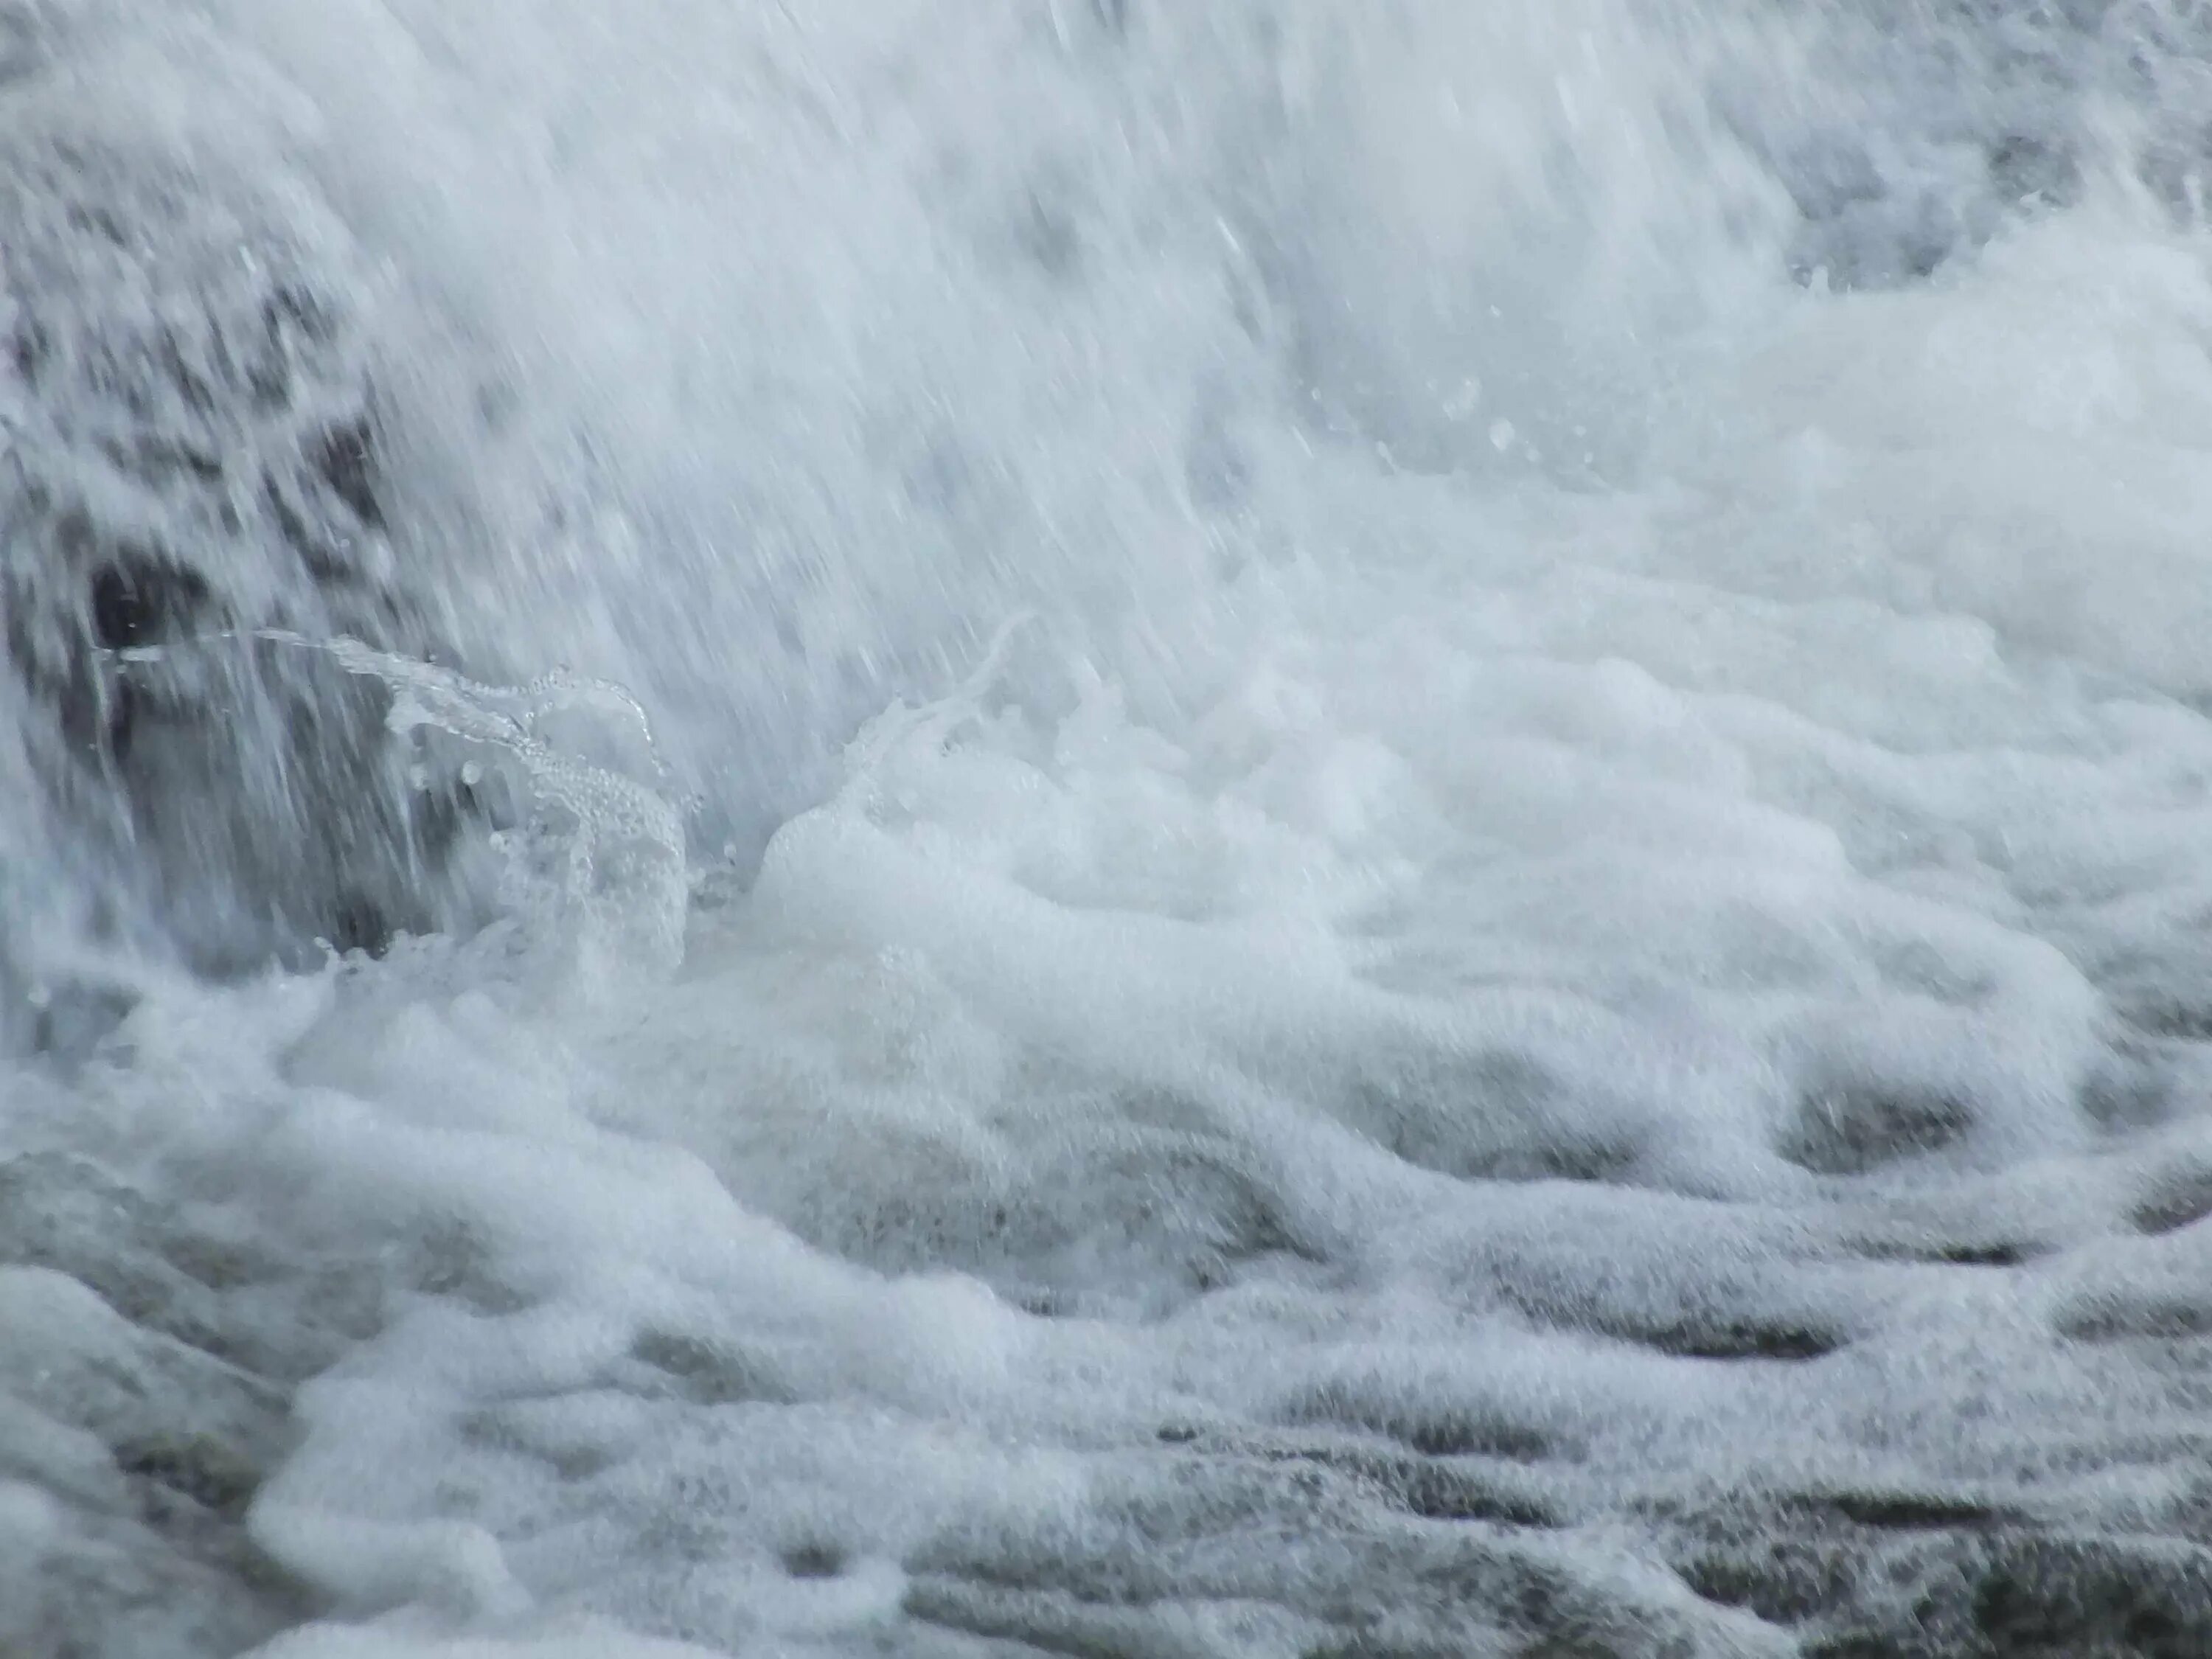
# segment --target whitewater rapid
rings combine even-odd
[[[871,0],[0,0],[0,1654],[34,1659],[674,1659],[680,1655],[1326,1659],[2200,1656],[2212,1643],[2212,250],[2203,209],[2212,16],[2190,1]]]

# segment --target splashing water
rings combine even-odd
[[[2212,827],[2212,252],[2203,213],[2212,15],[2185,0],[1567,0],[1547,7],[1436,0],[893,0],[846,9],[668,0],[0,0],[0,1653],[318,1659],[674,1655],[1498,1656],[2183,1656],[2212,1650],[2212,954],[2204,945]]]
[[[604,715],[633,732],[658,769],[649,718],[635,699],[621,687],[563,671],[543,675],[518,688],[495,688],[347,639],[313,641],[281,630],[263,629],[256,638],[326,653],[349,673],[372,677],[394,694],[386,725],[396,735],[432,731],[489,750],[514,763],[535,811],[521,828],[492,831],[493,848],[508,854],[500,897],[511,914],[535,922],[563,916],[568,924],[538,946],[586,958],[606,953],[601,971],[630,970],[656,976],[672,971],[681,956],[689,888],[681,810],[653,787],[564,753],[541,733],[559,717],[579,712]],[[460,768],[464,787],[482,787],[482,768],[471,761]]]

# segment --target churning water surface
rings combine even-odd
[[[0,1653],[34,1659],[1667,1659],[2212,1654],[2212,7],[2165,0],[0,0]]]

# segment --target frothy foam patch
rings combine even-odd
[[[426,1637],[402,1625],[388,1630],[319,1627],[289,1635],[259,1650],[264,1659],[693,1659],[713,1650],[640,1638],[598,1621],[576,1622],[560,1633],[532,1638],[443,1639]]]
[[[1162,1655],[1921,1653],[2212,1650],[2203,1463],[2212,961],[2201,945],[2212,739],[2194,677],[2208,287],[2200,231],[2083,137],[2105,70],[2021,80],[1954,118],[1927,106],[1942,63],[2013,61],[1968,14],[1907,30],[1590,3],[1504,23],[1450,7],[895,4],[836,19],[679,4],[289,7],[213,0],[176,70],[290,85],[284,165],[468,343],[410,405],[452,442],[483,546],[425,589],[490,656],[578,669],[508,689],[363,647],[304,646],[391,690],[390,718],[545,807],[492,928],[220,987],[90,944],[41,950],[36,1018],[60,1019],[73,975],[116,992],[106,1017],[9,1075],[0,1136],[1,1511],[0,1644],[340,1659],[713,1652]],[[2004,203],[2033,114],[2075,177]],[[1887,110],[1863,179],[1826,147],[1862,109]],[[647,706],[680,782],[638,751]],[[481,368],[477,415],[434,412]],[[2121,7],[2088,61],[2126,57]]]
[[[1982,766],[2024,793],[2171,778],[2132,746],[2129,705],[2053,744],[2043,685],[1986,650],[1921,651],[1906,621],[1882,659],[1833,673],[1963,680],[1962,720],[2043,736],[1940,769],[1950,787],[1893,805],[1936,859],[1855,857],[1863,808],[1796,781],[1842,755],[1908,776],[1932,769],[1929,704],[1916,743],[1796,709],[1791,658],[1758,641],[1819,637],[1790,604],[1701,589],[1706,627],[1743,633],[1731,685],[1676,684],[1644,667],[1619,574],[1594,568],[1567,653],[1540,650],[1547,611],[1525,593],[1404,611],[1398,587],[1271,582],[1265,660],[1178,730],[1137,723],[1104,686],[1053,726],[1002,700],[1006,658],[947,703],[889,716],[856,745],[847,788],[780,834],[750,895],[699,917],[678,983],[580,1026],[558,1062],[504,1066],[425,1115],[416,1068],[317,1073],[346,1097],[296,1130],[302,1168],[349,1170],[372,1206],[412,1189],[473,1231],[498,1286],[400,1326],[306,1396],[310,1437],[258,1511],[270,1548],[310,1560],[308,1515],[472,1516],[544,1610],[589,1608],[684,1638],[851,1641],[892,1616],[977,1632],[1267,1650],[1327,1636],[1330,1585],[1462,1587],[1410,1626],[1471,1644],[1505,1639],[1536,1592],[1549,1617],[1679,1633],[1713,1651],[1781,1651],[1794,1565],[1729,1598],[1732,1505],[1780,1533],[1810,1525],[1836,1561],[1920,1537],[1928,1572],[1989,1531],[2177,1524],[2190,1485],[2160,1455],[2174,1402],[2130,1345],[2191,1330],[2185,1261],[2155,1270],[2196,1214],[2185,1175],[2149,1193],[2107,1169],[2089,1087],[2100,1066],[2136,1066],[2093,981],[2039,931],[2064,932],[2069,907],[1958,876],[2016,795],[1961,784]],[[390,1029],[376,1066],[466,1022],[513,1016],[433,999]],[[1662,1571],[1597,1541],[1622,1503],[1648,1516]],[[611,1560],[580,1540],[637,1534],[657,1516],[696,1543]],[[2183,1117],[2136,1154],[2164,1170],[2203,1138]],[[1880,1611],[1888,1593],[1850,1576],[1821,1606]],[[1522,628],[1518,665],[1475,643]],[[1984,1581],[2027,1569],[1983,1550]]]

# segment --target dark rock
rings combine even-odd
[[[21,140],[0,146],[0,295],[10,320],[0,377],[18,412],[0,485],[0,615],[4,615],[5,662],[31,694],[31,753],[80,884],[103,894],[124,919],[164,931],[190,963],[214,973],[311,957],[318,938],[342,949],[380,950],[396,933],[453,925],[467,913],[445,859],[453,829],[408,781],[408,757],[384,727],[389,694],[311,650],[255,643],[252,630],[281,627],[312,639],[346,635],[417,656],[434,643],[402,586],[390,532],[396,518],[371,350],[347,303],[359,286],[324,227],[309,241],[250,191],[154,152]]]

